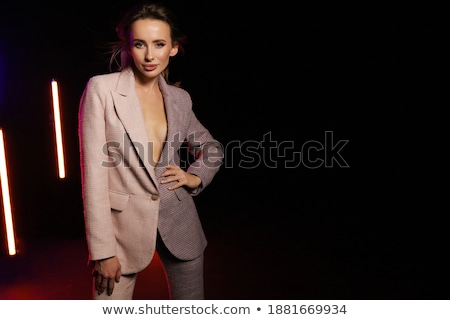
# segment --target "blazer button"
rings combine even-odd
[[[152,195],[151,198],[154,202],[155,201],[159,199],[159,196],[157,195]]]

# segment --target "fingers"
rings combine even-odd
[[[175,182],[175,184],[171,185],[168,189],[170,190],[175,189],[184,185],[187,183],[186,174],[186,172],[179,167],[174,165],[168,165],[166,171],[162,174],[163,180],[161,180],[161,183],[164,184]]]
[[[173,164],[168,164],[166,167],[167,170],[171,170],[176,169],[174,170],[182,169],[178,166]]]
[[[174,178],[167,179],[161,182],[164,184],[165,183],[173,182],[175,183],[171,185],[166,189],[170,190],[173,190],[178,188],[184,185],[186,185],[186,180],[185,178],[181,178],[177,179],[176,177],[172,177]]]
[[[108,296],[112,295],[114,288],[115,279],[108,279],[107,288],[107,294]]]
[[[95,281],[95,290],[97,291],[98,295],[101,295],[106,289],[106,292],[108,296],[112,295],[114,289],[114,285],[116,281],[118,283],[120,279],[120,275],[116,276],[116,278],[112,279],[103,276],[97,273]]]
[[[96,261],[95,267],[93,272],[95,287],[95,291],[100,295],[106,291],[106,295],[112,295],[114,288],[114,284],[120,280],[121,275],[121,267],[117,257],[112,257],[110,258],[104,259]]]
[[[96,290],[98,294],[99,295],[101,295],[108,287],[109,289],[108,281],[109,279],[100,275],[99,274],[96,278],[95,285]],[[108,295],[110,295],[108,291]]]
[[[95,281],[95,289],[96,291],[100,291],[102,280],[103,277],[96,272],[94,273]]]
[[[168,165],[167,164],[166,169],[162,174],[163,177],[173,177],[181,174],[185,171],[180,168],[180,167],[173,165]]]

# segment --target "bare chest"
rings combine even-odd
[[[153,152],[153,157],[155,161],[158,161],[165,141],[167,137],[167,119],[165,111],[164,104],[162,97],[155,97],[151,96],[139,95],[144,120],[149,140],[152,146]]]

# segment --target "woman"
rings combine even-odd
[[[137,274],[148,266],[157,250],[166,271],[172,299],[204,299],[203,282],[203,254],[207,243],[192,196],[197,195],[208,186],[219,169],[223,158],[223,150],[220,144],[198,120],[192,110],[192,102],[189,94],[182,88],[169,84],[167,71],[170,59],[183,49],[183,36],[176,25],[172,13],[166,8],[156,4],[146,3],[134,7],[124,15],[117,28],[119,41],[111,58],[113,62],[120,54],[120,67],[118,71],[92,77],[88,82],[81,98],[79,114],[79,129],[83,198],[87,244],[94,272],[93,299],[132,299]],[[179,149],[187,143],[194,158],[187,169],[180,168]]]

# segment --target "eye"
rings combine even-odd
[[[146,46],[145,45],[142,41],[135,41],[134,43],[134,47],[138,48],[142,48]]]
[[[165,46],[166,44],[163,42],[156,42],[155,45],[156,47],[161,48]]]

